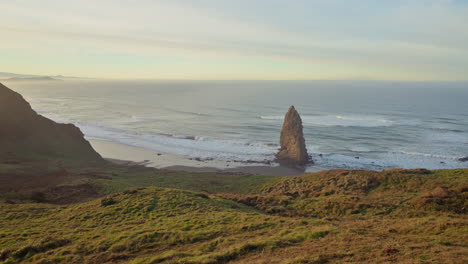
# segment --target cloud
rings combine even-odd
[[[207,0],[179,1],[130,1],[126,0],[78,1],[16,1],[0,2],[0,9],[5,11],[0,19],[0,28],[6,40],[0,43],[0,50],[14,51],[16,47],[42,54],[60,54],[65,57],[75,54],[124,54],[137,56],[173,57],[174,61],[204,57],[208,59],[230,61],[242,59],[255,63],[268,60],[274,63],[287,63],[298,69],[306,64],[311,66],[324,65],[330,70],[345,67],[347,71],[359,73],[370,68],[368,75],[377,74],[383,78],[382,72],[393,69],[404,74],[405,79],[411,71],[419,78],[424,75],[439,78],[458,79],[466,75],[468,67],[468,30],[468,7],[455,1],[378,1],[364,0],[359,2],[338,0],[322,1],[263,1],[211,1]],[[198,67],[211,71],[212,66],[201,63]]]

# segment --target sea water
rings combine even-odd
[[[80,127],[87,138],[107,140],[144,148],[160,153],[172,154],[187,158],[208,159],[224,161],[262,162],[272,160],[279,147],[279,137],[284,115],[290,106],[294,105],[302,117],[307,148],[317,166],[326,169],[339,168],[362,169],[411,168],[468,168],[468,163],[457,160],[468,155],[468,83],[454,82],[425,83],[421,82],[345,81],[99,81],[87,80],[81,81],[34,82],[10,82],[5,84],[23,95],[37,112],[58,122],[72,123]]]

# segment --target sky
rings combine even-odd
[[[0,0],[0,71],[40,75],[63,75],[110,79],[258,80],[380,80],[447,81],[468,80],[468,0],[230,0],[60,0]]]

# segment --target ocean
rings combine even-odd
[[[468,168],[468,163],[457,160],[468,155],[468,83],[446,82],[427,83],[419,82],[349,81],[96,81],[41,82],[6,82],[7,86],[22,94],[37,112],[58,122],[76,124],[88,139],[106,140],[191,159],[214,160],[240,162],[261,162],[272,160],[279,147],[279,137],[284,115],[290,106],[294,105],[302,117],[307,148],[315,163],[311,168],[332,169],[337,168],[356,169],[419,168],[435,169],[454,168]]]

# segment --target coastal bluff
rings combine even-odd
[[[301,117],[297,111],[294,106],[291,106],[285,116],[284,121],[281,132],[280,141],[280,149],[276,156],[277,161],[281,164],[288,165],[296,165],[303,166],[310,162],[309,157],[305,144],[305,140],[303,134],[303,129]]]
[[[96,152],[85,138],[80,129],[72,124],[59,124],[38,114],[33,110],[28,102],[18,93],[12,90],[0,83],[0,156],[32,157],[43,158],[52,157],[60,159],[67,159],[82,162],[103,162],[102,157]]]

